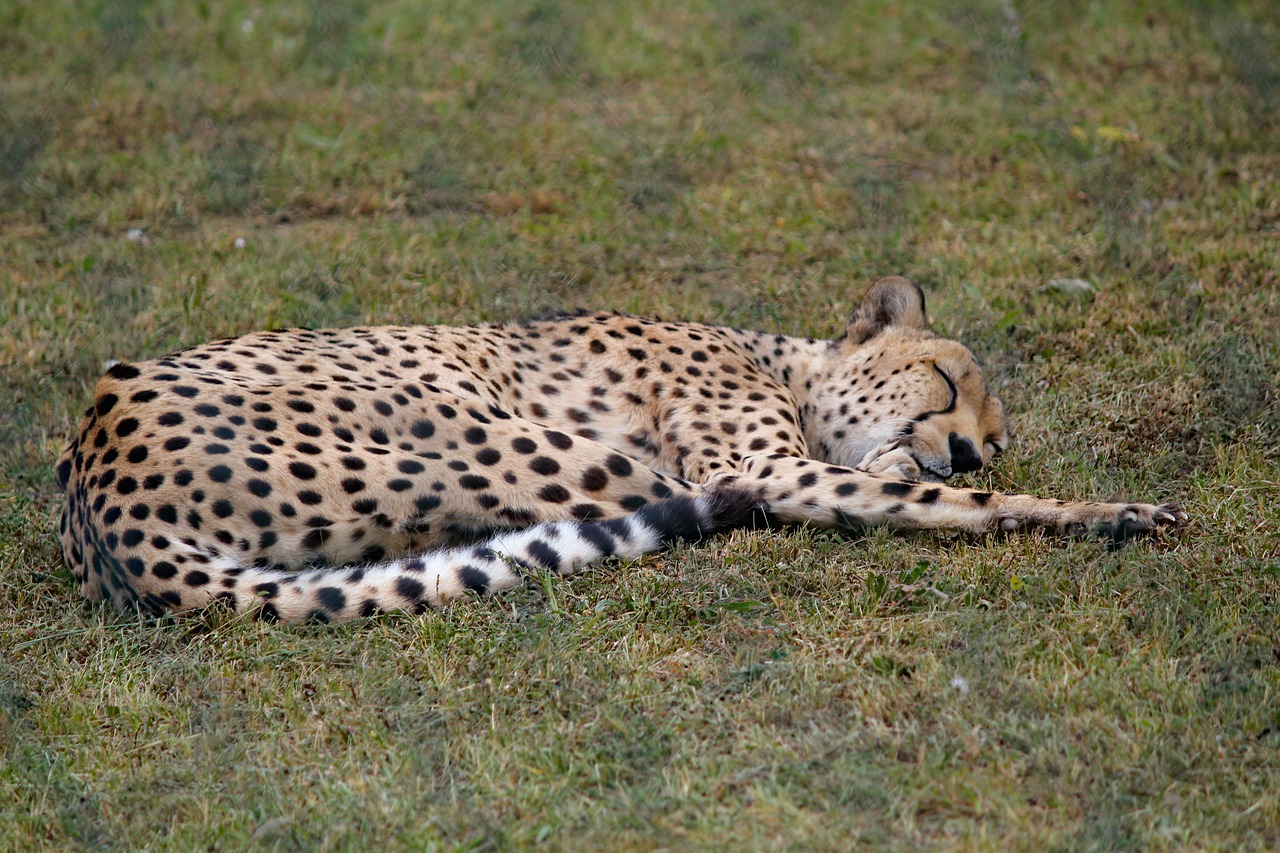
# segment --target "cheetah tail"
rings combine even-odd
[[[644,507],[630,515],[616,520],[584,522],[574,521],[545,522],[522,530],[498,533],[479,545],[447,549],[375,564],[307,570],[288,574],[266,569],[239,569],[235,591],[221,594],[234,601],[237,610],[249,611],[260,605],[261,617],[286,621],[341,621],[399,609],[422,611],[474,593],[491,594],[524,584],[528,571],[547,570],[565,577],[611,557],[631,559],[665,549],[677,540],[692,542],[726,531],[750,525],[761,504],[759,495],[738,486],[726,486],[708,489],[695,497],[669,498]]]

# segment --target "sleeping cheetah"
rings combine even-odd
[[[610,555],[630,557],[748,523],[757,512],[777,521],[982,531],[1037,524],[1076,534],[1101,531],[1117,538],[1186,520],[1178,507],[1051,500],[949,487],[940,482],[985,465],[1007,445],[1005,416],[966,347],[928,332],[922,291],[912,282],[895,276],[875,283],[836,341],[816,340],[692,323],[669,323],[616,314],[582,313],[518,325],[272,331],[209,343],[149,362],[114,365],[95,387],[94,403],[56,468],[67,498],[60,525],[64,555],[86,597],[153,613],[201,608],[216,600],[272,619],[333,621],[399,608],[425,609],[473,592],[493,592],[520,584],[530,568],[570,573]]]

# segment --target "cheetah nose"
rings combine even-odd
[[[965,473],[978,470],[982,467],[982,460],[973,442],[966,438],[961,438],[954,432],[949,435],[949,444],[951,455],[951,465],[954,473]]]

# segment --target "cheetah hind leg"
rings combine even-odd
[[[213,567],[236,575],[236,590],[218,596],[233,601],[237,612],[257,609],[268,620],[333,622],[374,615],[378,612],[405,609],[420,612],[472,594],[491,594],[522,585],[529,571],[550,571],[565,577],[611,557],[630,559],[663,550],[676,541],[694,542],[711,535],[750,524],[759,504],[757,492],[729,487],[706,491],[693,497],[678,497],[657,501],[619,519],[589,522],[571,521],[544,522],[525,529],[497,533],[478,545],[446,549],[375,564],[314,569],[292,572],[227,565]]]

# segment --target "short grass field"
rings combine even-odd
[[[1272,2],[782,2],[507,0],[281,3],[9,0],[0,14],[0,849],[434,850],[1236,849],[1280,847],[1280,19]],[[277,626],[213,615],[150,621],[82,603],[60,558],[53,463],[107,359],[157,356],[204,340],[267,327],[501,321],[581,306],[833,337],[873,277],[910,274],[926,288],[936,329],[970,344],[1013,417],[1015,442],[992,469],[966,482],[1057,497],[1181,501],[1193,519],[1185,531],[1115,548],[1036,533],[1001,536],[842,534],[806,528],[749,532],[418,616],[398,615],[330,628]]]

